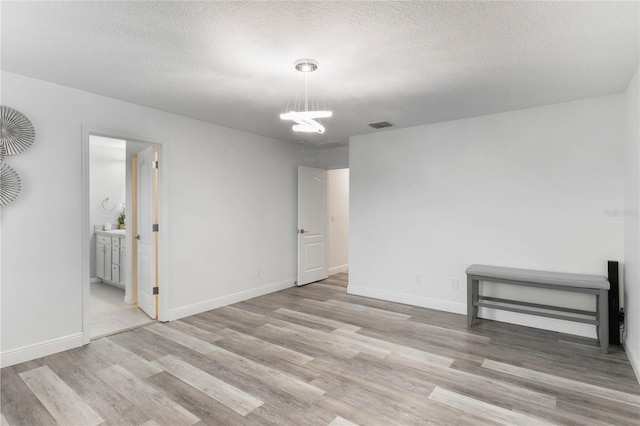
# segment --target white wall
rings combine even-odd
[[[36,141],[29,151],[12,159],[12,165],[22,177],[23,191],[18,199],[2,211],[1,330],[2,365],[6,365],[82,344],[81,211],[81,150],[82,126],[96,126],[135,136],[138,140],[161,143],[168,189],[162,202],[168,205],[168,221],[161,225],[161,243],[168,245],[168,272],[170,295],[169,314],[175,318],[292,285],[296,274],[296,175],[299,156],[297,145],[205,123],[9,73],[2,72],[2,104],[18,109],[31,120],[36,130]],[[262,277],[256,277],[256,268],[262,268]]]
[[[349,231],[349,169],[336,169],[328,171],[328,192],[329,232],[329,273],[332,274],[348,271]]]
[[[313,148],[301,147],[300,150],[305,161],[304,161],[308,166],[328,170],[349,168],[349,147],[341,147],[327,148]]]
[[[169,254],[172,264],[171,282],[172,319],[214,308],[229,303],[231,295],[243,294],[248,298],[259,294],[251,291],[260,288],[281,289],[294,283],[297,265],[297,171],[298,159],[295,145],[249,134],[220,128],[214,135],[208,126],[189,127],[190,138],[180,138],[180,156],[172,149],[171,168],[171,245]]]
[[[349,147],[336,147],[329,149],[320,149],[317,153],[318,157],[318,161],[321,165],[327,169],[331,169],[348,168],[349,164]]]
[[[126,150],[125,141],[110,139],[95,136],[91,138],[90,149],[90,233],[91,237],[90,248],[90,277],[96,278],[95,252],[96,242],[94,231],[96,226],[103,227],[107,222],[116,227],[126,198],[126,184],[125,180],[126,172]],[[101,204],[108,197],[109,201],[105,203],[106,210]]]
[[[350,227],[350,277],[349,292],[459,313],[466,313],[466,267],[474,263],[606,275],[608,260],[623,259],[623,220],[606,217],[605,211],[624,207],[623,115],[623,95],[616,95],[431,125],[356,136],[350,139],[350,178],[351,182]],[[484,312],[489,317],[595,337],[593,327],[499,311],[495,314]],[[498,290],[503,296],[528,298],[580,307],[593,304],[592,298],[551,294],[540,290],[505,286]],[[452,288],[453,279],[458,280],[458,288]],[[422,284],[415,284],[419,274]]]
[[[625,350],[634,368],[636,375],[640,382],[640,223],[639,213],[640,207],[640,103],[639,68],[628,87],[626,94],[626,109],[627,127],[625,160],[626,158],[626,181],[624,225],[624,242],[625,248],[624,271],[624,303],[626,315],[626,334],[624,342]]]

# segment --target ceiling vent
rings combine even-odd
[[[394,125],[386,121],[380,121],[382,122],[369,123],[368,125],[373,128],[376,129],[380,129],[384,128],[391,127]]]

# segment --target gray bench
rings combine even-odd
[[[608,293],[610,286],[608,279],[603,276],[553,272],[473,264],[466,269],[467,279],[467,325],[470,329],[477,316],[479,307],[503,310],[583,323],[594,324],[602,352],[607,353],[609,340]],[[596,295],[596,311],[587,311],[500,298],[483,296],[479,294],[479,281],[486,281],[557,290],[592,294]],[[583,316],[578,318],[575,314]]]

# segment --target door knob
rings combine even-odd
[[[140,240],[141,236],[140,238],[140,235],[136,235],[135,239],[136,238],[138,240]]]
[[[305,229],[301,229],[300,228],[299,233],[302,234],[309,232],[304,230]]]

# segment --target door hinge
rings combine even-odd
[[[159,225],[157,224],[153,224],[152,227],[152,232],[159,232]]]
[[[159,160],[156,160],[152,162],[152,165],[153,169],[159,169]]]
[[[159,293],[159,287],[153,287],[153,295],[158,295]]]

